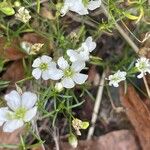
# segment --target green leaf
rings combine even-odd
[[[138,16],[136,16],[126,12],[126,13],[123,14],[128,18],[132,20],[136,20],[140,17]]]
[[[81,129],[87,129],[89,126],[89,122],[82,122]]]
[[[15,12],[11,4],[5,1],[4,1],[0,3],[0,11],[1,11],[6,15],[11,16],[9,15],[14,15],[15,13]]]

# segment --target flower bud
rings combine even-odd
[[[70,145],[74,148],[76,148],[78,144],[78,142],[77,138],[74,134],[70,134],[68,138],[68,141]]]
[[[63,85],[59,82],[55,84],[55,89],[57,92],[61,92],[63,89]]]

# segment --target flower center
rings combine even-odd
[[[147,67],[145,63],[146,62],[141,62],[139,66],[139,69],[143,70],[141,69],[146,69]]]
[[[47,70],[48,68],[48,64],[46,63],[41,63],[40,65],[40,69],[43,71]]]
[[[21,119],[25,117],[25,114],[27,110],[26,109],[26,108],[21,107],[19,108],[15,111],[15,118],[17,119]]]
[[[82,3],[85,5],[83,6],[87,6],[89,2],[89,0],[82,0]]]
[[[72,77],[72,76],[74,73],[74,71],[69,68],[64,71],[64,76],[67,77]]]

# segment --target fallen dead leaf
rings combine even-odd
[[[144,150],[150,150],[150,112],[146,105],[145,104],[141,99],[135,90],[132,86],[128,86],[127,92],[128,93],[124,94],[122,89],[121,91],[120,94],[123,106],[126,108],[126,113],[130,121],[134,127],[136,131],[138,137],[140,141],[141,145],[143,149]]]
[[[17,130],[12,133],[5,133],[1,131],[0,132],[0,144],[12,144],[14,145],[17,144],[15,145],[19,144],[20,138],[20,136],[18,136],[22,133],[22,129],[21,128]],[[11,149],[1,148],[0,149],[1,150],[9,150]]]
[[[61,143],[61,150],[139,150],[139,146],[133,133],[131,132],[133,131],[125,130],[119,130],[121,131],[117,131],[111,132],[94,140],[83,141],[79,141],[78,147],[75,149],[74,149],[67,143]]]
[[[25,55],[22,51],[21,53],[21,49],[19,47],[19,39],[15,39],[9,43],[7,42],[5,38],[1,37],[0,40],[0,58],[11,60],[16,60],[21,59],[25,57]]]
[[[22,62],[23,61],[20,60],[13,62],[7,69],[5,73],[3,74],[2,79],[7,81],[11,81],[13,83],[24,78],[24,74],[25,74]]]

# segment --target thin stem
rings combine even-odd
[[[143,80],[145,85],[148,96],[150,99],[150,90],[146,79],[145,76],[143,76]]]

